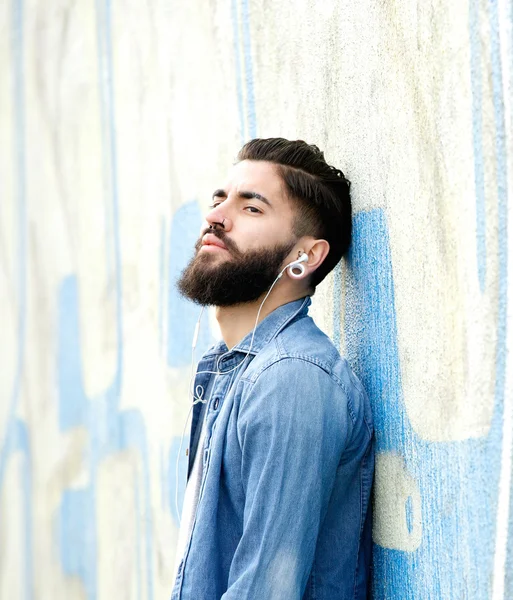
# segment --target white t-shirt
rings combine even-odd
[[[203,403],[199,419],[198,427],[200,428],[199,437],[189,478],[188,479],[184,497],[175,562],[175,579],[177,573],[178,567],[184,555],[186,547],[191,535],[196,513],[203,473],[203,450],[204,446],[206,429],[205,424],[205,416],[207,412],[208,401]],[[209,398],[211,384],[205,397]],[[194,440],[191,440],[190,449],[191,452]]]

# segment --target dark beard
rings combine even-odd
[[[203,306],[231,306],[251,302],[256,300],[269,290],[279,273],[283,262],[294,246],[295,241],[271,248],[242,252],[238,248],[226,235],[223,230],[206,230],[223,241],[233,258],[224,260],[215,265],[216,259],[207,252],[201,253],[201,237],[196,244],[196,254],[182,273],[176,285],[181,294],[194,302]]]

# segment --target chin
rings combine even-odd
[[[200,252],[200,253],[196,260],[196,264],[203,266],[210,266],[210,265],[214,268],[220,262],[226,262],[230,257],[220,257],[218,253],[212,252]]]

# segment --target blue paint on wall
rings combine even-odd
[[[403,400],[394,303],[394,290],[387,224],[383,211],[379,209],[355,215],[353,241],[348,258],[345,329],[348,359],[365,386],[371,400],[375,422],[377,451],[403,455],[407,470],[418,484],[422,503],[422,519],[423,535],[420,547],[415,552],[403,552],[374,545],[374,599],[419,600],[430,598],[454,598],[471,591],[474,598],[487,598],[493,562],[498,481],[500,465],[496,456],[502,433],[502,399],[498,394],[490,432],[486,438],[446,443],[430,443],[419,438],[409,423]],[[408,512],[406,527],[416,516]]]
[[[508,536],[508,542],[506,567],[505,598],[513,598],[513,493],[511,493],[510,500]],[[510,56],[509,64],[504,65],[504,69],[509,69],[509,80],[513,82],[513,57]],[[513,29],[513,3],[510,3],[509,8],[508,21]],[[513,486],[513,463],[510,482]],[[508,326],[511,327],[512,323],[508,321]],[[506,230],[505,234],[507,237],[508,233]],[[511,264],[508,268],[511,269]]]
[[[82,368],[80,336],[78,318],[78,284],[75,277],[71,276],[62,279],[58,299],[58,312],[59,316],[58,329],[58,362],[60,366],[58,370],[59,424],[61,431],[66,431],[73,427],[84,424],[87,402],[82,377]]]
[[[508,290],[508,185],[506,132],[503,81],[503,67],[512,73],[511,63],[502,66],[501,55],[498,7],[496,0],[489,0],[488,9],[490,24],[490,41],[495,134],[496,166],[498,209],[498,232],[499,244],[498,267],[499,275],[498,279],[499,289],[498,332],[496,364],[496,398],[499,403],[503,399],[506,373],[506,344],[508,321],[507,316]],[[508,529],[510,536],[508,540],[509,547],[506,563],[506,574],[511,573],[513,569],[513,498],[511,498]],[[513,593],[511,579],[506,578],[506,593],[505,598],[510,598]],[[510,3],[508,17],[511,25],[513,21],[513,9]],[[513,451],[510,447],[506,452]],[[502,455],[500,460],[506,460]]]
[[[100,76],[100,84],[105,90],[107,95],[106,110],[108,118],[108,124],[109,142],[108,151],[110,159],[110,169],[111,175],[110,180],[112,199],[113,231],[113,247],[115,263],[116,299],[116,311],[118,339],[118,364],[120,370],[123,363],[122,326],[122,314],[121,253],[119,231],[119,202],[117,168],[116,122],[115,117],[114,78],[114,73],[112,53],[112,17],[111,0],[104,0],[104,27],[105,71],[109,74],[104,79]],[[100,5],[97,0],[97,7]]]
[[[243,96],[242,87],[242,74],[240,53],[239,46],[239,28],[238,17],[237,0],[232,0],[231,5],[232,24],[234,45],[234,52],[236,67],[236,79],[237,97],[239,112],[239,117],[241,140],[242,145],[246,139]]]
[[[402,454],[421,491],[424,531],[422,546],[412,554],[376,547],[375,598],[457,598],[467,593],[476,598],[488,597],[495,534],[496,496],[499,467],[496,454],[500,444],[504,382],[507,290],[507,205],[504,112],[496,2],[490,2],[492,54],[499,208],[499,324],[497,354],[496,407],[490,432],[487,438],[456,443],[434,444],[420,440],[412,429],[405,410],[401,386],[392,271],[386,217],[380,210],[355,216],[355,243],[350,255],[345,327],[352,364],[365,382],[374,406],[379,449]],[[88,432],[87,462],[91,485],[81,490],[64,490],[58,519],[61,561],[65,573],[81,577],[89,600],[97,596],[96,565],[97,558],[96,501],[97,472],[104,457],[128,448],[137,449],[143,466],[135,490],[138,570],[138,597],[142,597],[142,555],[148,568],[146,597],[153,598],[151,557],[152,539],[148,445],[143,415],[138,411],[119,412],[122,377],[122,301],[112,72],[110,4],[97,1],[98,41],[101,84],[106,189],[112,196],[112,204],[106,204],[111,223],[105,235],[115,241],[106,258],[116,282],[118,357],[115,376],[107,389],[96,398],[87,398],[83,384],[77,280],[75,276],[66,277],[59,286],[58,380],[59,422],[62,432],[82,425]],[[24,516],[25,598],[33,598],[30,445],[25,423],[17,418],[26,334],[26,231],[22,45],[23,3],[17,0],[13,2],[14,27],[16,152],[19,219],[18,260],[20,310],[18,328],[20,344],[6,431],[0,449],[0,491],[8,459],[15,453],[23,454],[23,512]],[[472,86],[474,98],[474,146],[476,166],[476,193],[482,183],[482,159],[481,72]],[[483,199],[476,198],[478,270],[481,289],[486,283],[486,252],[483,190]],[[169,506],[176,521],[174,499],[175,461],[180,439],[174,438],[169,450],[167,479]],[[256,135],[251,69],[246,65],[249,135]],[[170,233],[170,258],[174,259],[173,238],[181,248],[193,247],[182,236],[178,222],[173,221],[176,231]],[[250,59],[248,1],[243,0],[245,60]],[[188,363],[191,342],[168,351],[168,362],[174,351],[179,365]],[[410,532],[416,511],[410,498],[406,506],[407,527]],[[195,319],[190,318],[183,336],[177,335],[176,340],[191,340]],[[186,465],[181,460],[179,494],[183,497]],[[242,81],[238,85],[242,132],[245,126],[242,104]],[[473,48],[471,69],[479,68],[479,48]],[[477,7],[471,3],[471,26],[478,26]],[[334,311],[333,331],[340,332],[340,312]],[[184,316],[173,308],[170,289],[168,307],[177,320]],[[513,597],[513,580],[506,580],[506,598]],[[510,536],[508,566],[513,565],[513,540]],[[204,346],[208,345],[208,324],[203,323]],[[141,527],[140,510],[144,510],[145,525]],[[429,588],[419,587],[422,581],[429,581]],[[510,524],[513,532],[513,497]],[[160,323],[165,306],[161,299]],[[335,279],[335,297],[340,300]],[[241,79],[239,55],[237,75]],[[444,564],[444,556],[452,557]]]
[[[498,305],[495,406],[490,432],[486,438],[455,443],[431,444],[419,439],[410,427],[403,405],[397,346],[392,274],[386,221],[380,212],[362,213],[355,218],[355,238],[351,257],[352,267],[348,289],[346,330],[352,361],[370,395],[375,415],[378,448],[399,450],[404,453],[407,466],[418,483],[422,501],[423,539],[418,551],[407,553],[375,546],[374,597],[399,599],[452,598],[467,594],[476,598],[489,598],[495,546],[498,485],[500,461],[496,450],[501,447],[504,390],[507,312],[507,171],[502,80],[497,4],[490,0],[489,7],[493,96],[496,134],[496,157],[497,161],[499,292]],[[477,250],[481,290],[485,287],[486,248],[484,238],[484,197],[482,165],[481,84],[477,54],[480,38],[472,40],[472,68],[474,108],[474,140],[478,228]],[[471,37],[477,36],[478,7],[471,3]],[[506,598],[512,595],[511,580],[506,580]],[[422,590],[422,581],[429,582],[429,586]],[[507,571],[511,569],[512,562],[508,562]]]
[[[96,563],[97,554],[96,511],[96,474],[102,460],[107,456],[129,449],[136,449],[141,459],[142,467],[142,483],[146,526],[143,534],[136,541],[136,552],[141,553],[140,544],[144,544],[144,552],[147,571],[147,598],[153,598],[152,539],[152,528],[150,494],[150,476],[147,438],[143,416],[138,410],[118,411],[120,384],[116,377],[103,394],[90,400],[86,397],[81,374],[82,359],[80,353],[78,323],[78,304],[77,281],[74,276],[65,279],[60,288],[59,308],[58,389],[60,424],[63,432],[78,425],[86,426],[89,436],[89,444],[87,452],[87,459],[91,485],[81,490],[65,490],[62,497],[59,515],[60,543],[60,555],[64,573],[82,577],[88,600],[92,600],[97,597]],[[81,536],[80,544],[75,543],[77,534]],[[79,558],[74,556],[75,551],[82,553]],[[141,515],[137,514],[135,519],[140,519]],[[68,403],[72,408],[64,408]]]
[[[116,370],[112,382],[104,392],[95,398],[86,398],[82,375],[82,362],[79,343],[80,336],[79,325],[78,284],[75,276],[66,277],[60,286],[58,303],[59,309],[58,389],[60,424],[63,431],[79,425],[85,426],[89,435],[87,457],[90,485],[82,490],[65,490],[61,499],[59,518],[60,556],[64,572],[81,577],[88,600],[95,600],[97,596],[97,542],[96,497],[97,473],[101,462],[106,456],[131,448],[136,449],[141,457],[145,520],[144,533],[140,532],[135,542],[137,555],[142,556],[141,544],[143,544],[146,561],[146,598],[153,599],[152,530],[152,518],[150,498],[150,476],[146,434],[143,416],[138,410],[119,411],[123,358],[122,297],[117,178],[117,169],[112,59],[111,18],[111,2],[103,4],[96,1],[98,36],[99,80],[102,120],[105,181],[109,184],[112,221],[112,237],[106,232],[107,240],[112,242],[106,259],[107,269],[113,264],[115,285],[117,352]],[[80,558],[74,554],[76,547],[81,548]],[[75,539],[77,532],[81,532],[80,543]],[[142,581],[142,574],[137,572],[138,581]],[[137,522],[142,516],[136,513]],[[139,563],[137,568],[142,569],[143,565]]]
[[[17,245],[15,253],[17,264],[13,272],[17,275],[17,299],[18,309],[17,324],[18,344],[13,381],[5,430],[0,441],[0,493],[3,488],[8,462],[14,454],[21,453],[23,458],[21,466],[21,497],[22,507],[23,553],[20,560],[24,567],[24,579],[23,596],[24,600],[31,600],[34,596],[33,555],[33,526],[31,505],[32,497],[32,470],[30,446],[26,424],[17,415],[21,398],[21,389],[26,345],[27,301],[27,225],[26,192],[26,158],[24,54],[24,4],[22,0],[14,0],[10,5],[12,34],[11,39],[11,49],[14,75],[12,84],[13,102],[13,130],[15,166],[16,222],[14,228],[17,233]]]
[[[24,600],[31,600],[34,596],[33,557],[33,529],[31,503],[33,499],[32,492],[32,467],[29,434],[25,422],[18,418],[14,418],[9,427],[2,451],[5,468],[9,459],[16,454],[22,454],[22,461],[20,469],[21,486],[22,518],[20,525],[23,532],[22,554],[20,561],[24,567],[24,579],[23,596]],[[0,480],[0,492],[3,486],[3,480]]]
[[[62,431],[67,431],[79,425],[88,426],[90,418],[91,402],[86,396],[82,376],[82,363],[79,338],[78,301],[78,286],[76,277],[70,276],[64,279],[60,286],[58,301],[58,363],[57,367],[59,414],[59,424]],[[97,547],[95,509],[95,484],[94,476],[91,485],[83,489],[75,490],[64,490],[61,499],[57,524],[59,536],[60,559],[63,571],[68,575],[78,577],[82,580],[87,599],[94,600],[96,596],[96,553]],[[91,464],[95,422],[93,420],[87,458]],[[89,476],[96,471],[90,465]]]
[[[200,234],[202,219],[200,208],[197,202],[193,201],[180,206],[176,211],[173,217],[170,234],[169,257],[168,319],[167,361],[170,367],[181,367],[191,363],[191,347],[196,323],[200,313],[200,307],[180,295],[176,287],[176,282],[179,276],[194,254],[194,246]],[[208,315],[204,313],[200,329],[196,350],[196,356],[200,356],[212,342],[208,322]]]
[[[251,45],[250,18],[248,0],[242,0],[242,25],[243,31],[244,57],[246,77],[247,118],[249,131],[248,132],[250,139],[255,138],[257,130],[255,101],[254,94],[254,86]]]
[[[59,535],[60,559],[63,570],[67,575],[79,577],[84,583],[87,598],[96,598],[96,567],[95,563],[96,545],[96,533],[94,529],[95,522],[94,517],[94,505],[91,488],[81,490],[65,490],[61,499],[59,519],[57,524]]]
[[[148,443],[143,415],[139,410],[133,409],[122,412],[119,417],[121,422],[122,439],[120,450],[132,448],[137,449],[141,458],[142,466],[142,480],[141,485],[136,488],[142,487],[144,499],[144,519],[147,524],[144,534],[144,545],[145,561],[148,579],[147,590],[148,598],[153,598],[153,574],[152,555],[153,539],[151,509],[151,500],[150,469],[148,449]],[[141,571],[143,565],[139,562],[138,580],[142,580]],[[140,543],[138,543],[136,549],[138,555],[141,555]],[[141,516],[136,510],[136,519],[138,524]],[[137,495],[136,508],[139,504],[139,496]],[[140,531],[139,526],[136,528]],[[137,539],[142,539],[142,536]]]
[[[413,532],[414,518],[414,508],[412,498],[413,497],[409,496],[406,501],[405,512],[406,510],[406,523],[407,529],[410,534]]]
[[[24,422],[18,421],[18,428],[24,431],[22,436],[24,443],[20,449],[23,453],[24,457],[24,461],[22,469],[22,492],[24,540],[23,549],[24,555],[22,561],[24,564],[24,578],[25,582],[24,591],[24,600],[31,600],[35,595],[33,557],[33,529],[32,510],[31,505],[33,501],[32,484],[33,475],[32,462],[28,432]]]
[[[236,63],[236,80],[237,96],[241,137],[241,145],[250,139],[255,138],[257,133],[256,113],[251,45],[250,20],[250,16],[248,0],[242,0],[241,5],[242,39],[242,46],[240,42],[239,27],[238,0],[232,0],[231,5],[232,26],[233,30],[235,65]],[[244,62],[244,73],[245,77],[243,77],[241,54]],[[246,105],[243,101],[244,92],[245,92]]]
[[[508,246],[507,227],[508,217],[507,202],[508,198],[507,181],[508,176],[507,170],[506,134],[504,108],[504,97],[500,42],[498,13],[496,0],[489,0],[489,7],[492,79],[495,131],[497,191],[498,201],[498,236],[499,242],[498,265],[499,304],[498,317],[498,335],[496,363],[497,367],[496,376],[496,394],[497,398],[503,398],[504,392],[506,357],[506,347],[508,276]]]
[[[27,276],[26,251],[26,196],[25,147],[25,129],[23,59],[23,2],[14,0],[11,5],[12,15],[12,27],[13,33],[11,47],[14,77],[13,87],[14,125],[14,139],[15,173],[17,220],[14,228],[17,234],[16,258],[18,263],[14,272],[18,276],[17,287],[18,316],[17,321],[18,344],[14,376],[6,428],[0,449],[0,490],[2,485],[7,456],[7,441],[14,423],[19,402],[26,341],[26,313],[27,297],[26,280]]]
[[[342,262],[340,261],[336,266],[333,273],[333,340],[334,344],[339,351],[341,350],[341,318],[342,296]]]
[[[474,176],[476,211],[476,244],[478,275],[481,291],[484,291],[486,275],[486,222],[483,141],[482,73],[481,66],[482,57],[481,48],[480,21],[479,15],[480,9],[480,0],[469,0],[470,63],[472,98],[472,125],[474,160]]]
[[[399,450],[402,456],[410,442],[408,438],[397,440],[397,433],[406,431],[404,407],[401,400],[402,392],[398,350],[394,292],[388,230],[384,212],[380,209],[374,211],[358,213],[353,220],[353,239],[348,256],[346,281],[345,333],[348,359],[364,384],[372,399],[386,399],[386,406],[381,402],[376,402],[373,411],[375,427],[377,433],[377,452]]]

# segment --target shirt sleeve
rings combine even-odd
[[[222,600],[300,600],[304,592],[313,562],[317,538],[333,487],[337,467],[351,428],[345,391],[319,366],[301,359],[287,358],[274,363],[260,374],[254,384],[245,382],[238,422],[238,432],[242,455],[241,475],[245,493],[243,532],[231,565],[227,590]]]

